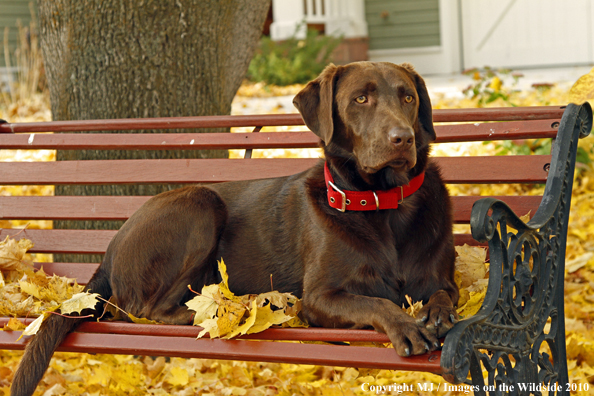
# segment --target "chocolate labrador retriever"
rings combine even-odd
[[[111,242],[101,265],[86,288],[116,301],[121,308],[137,316],[174,324],[190,324],[193,314],[183,304],[191,298],[187,285],[198,291],[203,285],[220,282],[216,262],[222,257],[227,265],[231,290],[237,294],[269,292],[271,273],[276,290],[293,293],[303,299],[302,315],[311,325],[335,328],[373,328],[388,335],[397,353],[403,356],[431,351],[439,347],[438,338],[446,333],[457,319],[458,290],[454,280],[454,250],[450,201],[438,168],[428,157],[429,143],[435,139],[430,101],[423,79],[407,64],[360,62],[338,67],[330,65],[295,97],[294,102],[308,127],[321,139],[326,159],[307,171],[288,177],[188,187],[160,194],[147,201],[124,225]],[[12,395],[31,395],[46,369],[54,350],[81,319],[67,319],[54,315],[49,318],[29,344],[13,382]],[[416,321],[405,314],[402,309],[406,295],[425,304]]]

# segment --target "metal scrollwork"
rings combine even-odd
[[[546,386],[559,385],[558,394],[567,394],[565,385],[568,381],[565,340],[564,305],[563,307],[565,251],[569,212],[578,139],[587,136],[592,128],[592,110],[589,103],[580,106],[569,104],[560,123],[544,194],[540,207],[531,220],[525,223],[503,202],[492,198],[486,198],[476,202],[471,213],[472,234],[476,240],[489,243],[490,263],[490,277],[486,296],[481,308],[477,314],[458,323],[447,335],[442,353],[442,366],[445,378],[452,383],[466,382],[469,375],[476,394],[540,395],[539,384]],[[482,367],[488,372],[486,385],[483,378]]]

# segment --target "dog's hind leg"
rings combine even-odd
[[[108,253],[112,259],[114,294],[117,303],[125,310],[135,315],[171,324],[187,324],[191,322],[192,314],[184,304],[193,296],[187,285],[198,291],[205,285],[218,282],[216,259],[219,239],[226,222],[227,214],[225,204],[216,192],[206,187],[189,187],[161,194],[148,201],[130,220],[121,230],[122,235],[114,239],[114,247],[110,246]]]
[[[184,270],[179,273],[179,277],[171,284],[168,290],[164,292],[148,314],[151,319],[170,324],[188,324],[192,323],[194,312],[189,310],[185,303],[195,295],[190,291],[190,287],[197,292],[201,292],[202,286],[217,282],[215,261],[216,244],[212,244],[213,248],[210,252],[205,249],[198,249],[192,257],[188,257],[188,261],[184,266]],[[207,230],[203,230],[202,237],[207,233]]]

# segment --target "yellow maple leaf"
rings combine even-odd
[[[580,104],[584,102],[589,99],[594,99],[594,67],[590,71],[590,72],[580,77],[574,84],[569,91],[570,101],[574,103]]]
[[[81,285],[79,285],[72,279],[65,277],[60,277],[55,275],[47,279],[46,287],[41,288],[40,292],[43,300],[49,302],[54,301],[58,302],[68,300],[74,295],[81,292],[85,288]]]
[[[189,381],[189,376],[188,371],[180,367],[171,367],[169,374],[165,379],[166,382],[174,386],[184,386],[188,385]]]
[[[258,306],[261,307],[265,305],[268,302],[278,308],[284,308],[290,305],[297,303],[298,299],[290,293],[283,293],[276,291],[272,291],[270,292],[262,293],[257,295]]]
[[[107,386],[111,380],[112,376],[113,369],[108,365],[100,365],[97,367],[93,367],[91,375],[86,376],[86,381],[89,385],[98,384],[103,386]]]
[[[210,285],[203,287],[201,294],[186,302],[186,306],[190,309],[196,312],[193,323],[194,325],[198,325],[205,320],[215,318],[219,305],[217,301],[221,299],[215,295],[220,294],[219,289],[219,285]]]
[[[252,327],[248,328],[247,334],[250,334],[260,332],[274,325],[279,325],[292,319],[293,317],[285,314],[283,310],[279,310],[273,311],[270,305],[266,305],[259,308],[256,315],[256,319]]]
[[[207,333],[213,338],[217,337],[230,338],[240,335],[262,331],[273,325],[285,324],[292,327],[307,327],[308,325],[297,317],[300,310],[301,304],[298,298],[289,293],[282,293],[275,291],[264,293],[258,295],[254,294],[238,296],[231,292],[228,286],[228,277],[225,264],[221,259],[219,263],[219,270],[221,274],[222,282],[216,285],[210,285],[203,287],[201,294],[186,303],[189,309],[195,311],[194,324],[203,328],[197,338],[203,337]]]
[[[24,238],[17,241],[9,236],[6,236],[5,240],[0,243],[0,270],[17,270],[23,267],[22,261],[26,252],[35,245],[29,240]]]
[[[122,394],[137,394],[138,389],[142,389],[144,382],[143,366],[138,362],[134,361],[130,361],[126,364],[122,364],[117,371],[112,371],[112,381],[110,381],[110,388],[111,392],[108,394],[113,394],[116,392],[125,392]]]
[[[480,309],[484,300],[486,293],[487,289],[485,288],[484,290],[477,292],[471,292],[469,299],[466,303],[457,309],[458,314],[462,317],[469,317],[476,314]]]
[[[221,259],[218,263],[218,268],[222,278],[222,282],[219,285],[220,290],[223,295],[227,298],[233,300],[235,297],[234,293],[231,292],[228,285],[228,275],[226,271],[226,266],[222,258]]]
[[[75,312],[80,314],[82,310],[87,309],[94,309],[98,301],[97,297],[101,295],[97,293],[82,292],[84,293],[78,293],[74,295],[69,299],[63,302],[61,306],[61,314],[67,314]]]
[[[23,331],[21,335],[17,340],[18,342],[23,336],[28,335],[32,335],[36,334],[39,330],[42,323],[46,317],[45,315],[50,315],[49,312],[48,314],[42,315],[37,318],[26,327]]]
[[[258,309],[258,304],[256,299],[253,299],[252,302],[248,317],[243,324],[238,326],[230,332],[223,337],[227,339],[232,338],[238,335],[243,335],[247,333],[249,329],[253,326],[256,320],[257,313]]]
[[[486,251],[483,247],[470,246],[465,244],[462,246],[457,246],[455,247],[457,255],[456,259],[455,268],[456,273],[455,278],[459,288],[465,288],[471,285],[477,280],[485,278],[487,271],[485,264],[486,256]]]
[[[22,292],[33,296],[39,299],[41,299],[42,298],[40,292],[40,290],[38,286],[32,283],[25,281],[19,281],[19,284]]]
[[[240,304],[228,300],[224,300],[219,306],[217,313],[217,324],[219,331],[219,336],[224,336],[233,331],[237,327],[239,326],[246,312],[246,307]]]
[[[528,213],[524,215],[519,217],[524,223],[528,223],[530,221],[531,217],[531,211],[528,212]]]
[[[14,317],[9,319],[8,323],[2,328],[6,331],[21,331],[25,329],[26,325],[21,322],[21,321]]]
[[[134,323],[141,324],[161,324],[161,323],[157,321],[144,318],[140,318],[135,316],[130,313],[127,313],[128,318]]]
[[[297,316],[295,316],[291,319],[282,323],[282,327],[299,328],[308,328],[309,324],[305,321],[301,319]]]
[[[201,338],[207,333],[209,334],[210,338],[214,338],[219,337],[219,332],[218,327],[217,320],[218,319],[214,318],[212,319],[208,319],[198,324],[199,326],[203,328],[203,330],[198,334],[197,338]]]

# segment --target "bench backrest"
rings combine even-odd
[[[300,126],[304,123],[298,114],[284,115],[224,116],[44,122],[40,123],[0,123],[0,150],[173,150],[197,150],[246,149],[245,159],[107,160],[35,162],[9,161],[0,162],[0,185],[116,184],[185,183],[210,183],[291,175],[313,166],[319,160],[314,158],[251,158],[252,150],[272,148],[317,148],[319,139],[312,132],[275,132],[257,133],[264,127]],[[564,107],[559,106],[542,107],[434,110],[438,143],[555,138]],[[125,220],[150,197],[142,196],[0,196],[0,220]],[[545,183],[550,155],[508,156],[436,157],[446,182],[452,184],[497,183]],[[109,230],[82,230],[0,229],[0,238],[16,234],[34,241],[33,253],[104,253],[115,231]],[[98,265],[74,263],[42,263],[46,272],[77,278],[80,283],[86,283]],[[210,128],[249,127],[254,129],[248,133],[89,133],[78,132],[162,129]],[[536,212],[541,196],[500,196],[517,214]],[[472,204],[481,197],[458,196],[453,198],[455,223],[469,223]],[[456,244],[477,244],[469,234],[456,234]]]

